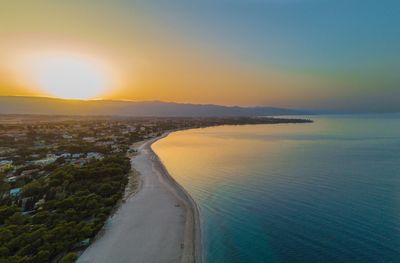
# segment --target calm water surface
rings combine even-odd
[[[190,193],[199,205],[201,210],[205,262],[400,262],[400,115],[369,115],[367,116],[313,117],[315,123],[309,124],[238,126],[225,126],[176,132],[152,146],[170,172]]]

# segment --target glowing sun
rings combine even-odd
[[[38,86],[45,92],[52,96],[68,99],[88,99],[95,98],[105,92],[106,89],[109,85],[109,81],[108,76],[104,69],[95,61],[78,56],[70,55],[59,55],[46,56],[37,58],[35,62],[34,77]]]

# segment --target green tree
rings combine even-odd
[[[0,224],[4,224],[5,220],[11,216],[15,213],[20,211],[20,210],[17,206],[13,205],[11,206],[0,206]]]
[[[5,179],[5,175],[1,173],[0,174],[0,196],[4,193],[8,191],[10,189],[10,185],[6,182],[4,181]]]
[[[39,250],[39,252],[34,256],[33,261],[36,262],[47,262],[49,261],[50,253],[48,250]]]
[[[76,253],[70,252],[72,253],[69,253],[60,260],[60,263],[72,263],[76,261],[78,257],[77,257]]]
[[[1,246],[0,249],[0,257],[7,257],[9,254],[9,249],[7,247],[3,246]]]
[[[22,193],[24,197],[36,196],[41,195],[44,189],[43,183],[41,183],[37,180],[33,180],[33,181],[25,185],[22,189]]]
[[[11,225],[23,225],[27,222],[27,218],[20,213],[21,212],[17,212],[15,213],[7,219],[6,220],[6,224]]]
[[[4,227],[0,228],[0,244],[4,244],[13,237],[13,232],[10,230]]]

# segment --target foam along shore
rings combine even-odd
[[[144,262],[163,262],[202,262],[201,249],[199,214],[198,207],[190,196],[169,174],[151,147],[154,142],[167,136],[169,134],[164,135],[144,142],[139,146],[137,155],[131,159],[133,168],[139,173],[139,188],[136,194],[128,198],[108,221],[103,234],[80,256],[77,262],[85,263],[90,262],[103,263],[133,262],[137,263]]]

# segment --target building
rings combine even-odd
[[[94,159],[99,160],[103,159],[103,154],[95,152],[90,152],[88,153],[87,154],[87,158],[90,159]]]
[[[57,159],[57,156],[53,155],[48,155],[46,158],[34,161],[32,163],[37,165],[44,166],[54,163]]]
[[[83,137],[82,140],[89,143],[94,143],[96,140],[96,138],[94,137]]]
[[[17,177],[16,176],[12,176],[7,178],[4,180],[8,183],[12,183],[16,182]]]
[[[9,193],[10,193],[10,196],[16,198],[14,197],[18,197],[21,193],[21,188],[15,188],[11,189]]]

